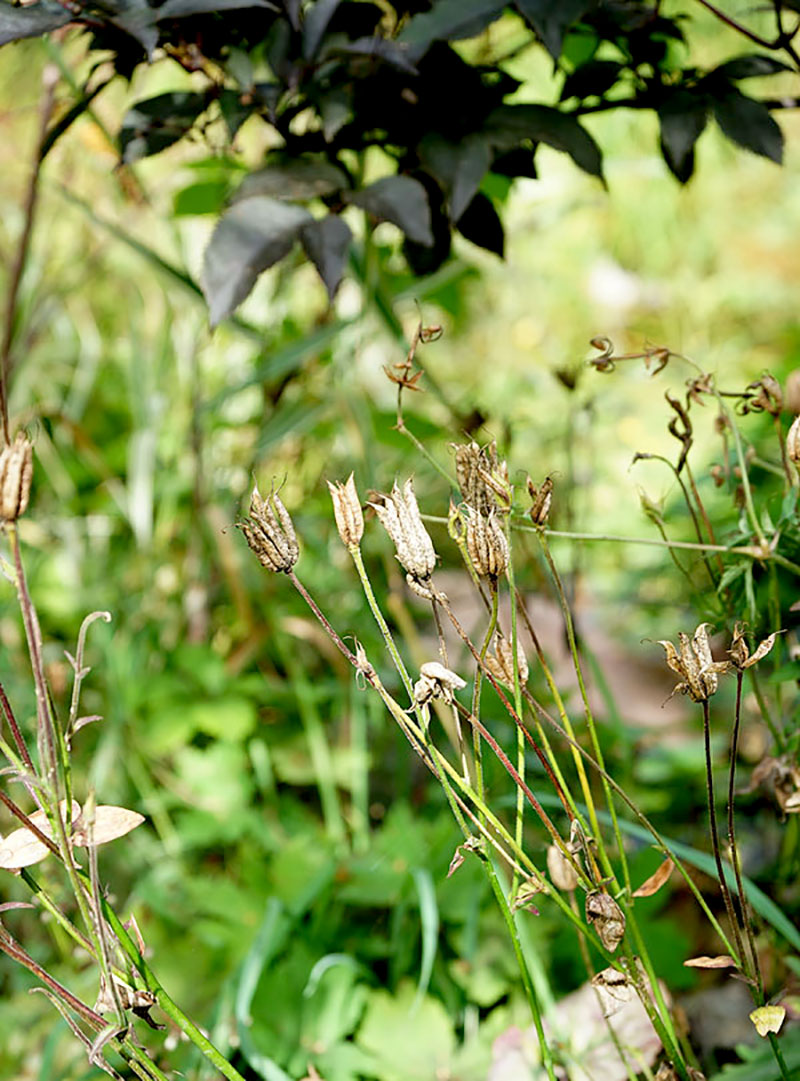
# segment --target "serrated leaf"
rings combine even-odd
[[[303,22],[302,41],[303,56],[305,60],[310,60],[315,56],[327,28],[329,22],[342,0],[316,0],[306,12]]]
[[[205,94],[190,92],[169,92],[137,103],[125,116],[120,129],[119,140],[123,161],[129,163],[160,152],[176,142],[190,130],[197,118],[208,106]]]
[[[12,5],[0,0],[0,46],[25,38],[39,36],[61,27],[72,21],[74,15],[52,0],[42,0],[38,3],[24,7]]]
[[[561,53],[564,37],[567,31],[592,5],[586,0],[535,0],[515,0],[515,7],[535,31],[554,60],[558,59]]]
[[[739,80],[754,77],[766,76],[790,70],[788,66],[771,56],[760,54],[746,54],[729,60],[715,68],[710,74],[721,75],[730,80]]]
[[[238,306],[250,292],[260,274],[288,254],[303,227],[313,219],[306,209],[262,196],[258,196],[235,203],[219,220],[205,253],[202,278],[203,292],[208,304],[211,325],[215,326]]]
[[[486,128],[495,146],[501,149],[511,149],[524,139],[541,142],[570,155],[577,165],[586,172],[602,178],[601,152],[594,139],[575,118],[551,107],[539,105],[516,104],[500,106],[489,115]]]
[[[350,202],[363,208],[376,217],[397,225],[411,240],[424,246],[432,246],[431,213],[427,195],[423,186],[419,181],[404,175],[394,175],[377,181],[365,188],[348,196]]]
[[[327,195],[348,186],[347,177],[342,170],[328,162],[300,159],[267,167],[250,174],[244,179],[235,196],[236,201],[257,196],[267,196],[277,200],[303,201]]]
[[[487,136],[476,134],[468,136],[458,143],[451,143],[434,134],[424,136],[418,147],[420,160],[430,174],[435,177],[447,195],[451,220],[457,222],[477,192],[480,185],[491,164],[491,151]]]
[[[740,146],[780,164],[783,157],[783,133],[765,105],[735,90],[731,89],[724,97],[713,102],[714,115],[719,126],[725,135]]]
[[[99,845],[116,839],[127,834],[140,825],[145,821],[144,816],[134,811],[122,807],[110,805],[100,805],[95,808],[94,823],[91,830],[79,824],[73,829],[73,843],[82,847]]]
[[[661,133],[661,147],[666,163],[677,179],[684,183],[691,177],[694,167],[694,145],[707,124],[708,110],[705,100],[684,90],[677,90],[658,110]]]
[[[633,897],[649,897],[654,895],[668,880],[674,867],[674,861],[670,858],[666,858],[653,874],[645,880],[639,888],[634,891]]]
[[[504,0],[435,0],[430,10],[414,15],[399,35],[398,40],[412,48],[416,57],[422,55],[435,40],[457,40],[477,35],[500,16],[505,5]]]
[[[332,300],[342,279],[345,261],[352,237],[351,229],[339,215],[330,214],[321,220],[310,223],[301,229],[300,238],[307,255],[314,264],[327,289],[330,299]]]

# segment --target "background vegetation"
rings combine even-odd
[[[797,120],[789,110],[779,116],[786,140],[784,167],[736,147],[711,125],[697,144],[697,174],[682,188],[659,153],[659,117],[645,108],[588,115],[581,122],[603,148],[605,185],[556,148],[538,147],[538,179],[487,178],[481,194],[499,209],[505,228],[505,261],[455,232],[453,257],[422,277],[411,275],[397,227],[349,217],[357,241],[335,301],[298,248],[262,277],[236,315],[211,332],[202,290],[203,254],[237,178],[263,159],[271,138],[257,117],[238,129],[232,149],[217,124],[141,161],[116,141],[131,105],[162,93],[200,93],[204,76],[166,57],[108,84],[51,150],[41,174],[33,233],[13,315],[9,414],[32,433],[36,456],[32,511],[20,524],[30,583],[43,625],[48,679],[59,708],[71,693],[68,662],[84,614],[105,608],[114,621],[91,628],[83,711],[104,717],[77,736],[76,789],[94,787],[104,802],[138,808],[149,824],[101,851],[101,871],[120,913],[134,913],[160,981],[249,1077],[374,1077],[384,1081],[487,1077],[494,1039],[531,1023],[512,953],[477,860],[446,876],[460,836],[439,789],[279,576],[266,576],[233,528],[254,484],[278,480],[302,541],[301,576],[344,635],[356,634],[374,659],[381,643],[332,523],[326,483],[355,471],[361,497],[413,472],[422,511],[444,516],[449,486],[395,429],[397,390],[383,370],[402,360],[418,319],[445,328],[441,340],[419,348],[425,394],[406,397],[405,422],[435,460],[450,468],[448,442],[497,439],[516,485],[554,475],[553,530],[658,538],[641,509],[639,485],[661,509],[674,539],[693,539],[674,477],[655,460],[629,464],[637,451],[676,457],[663,390],[679,395],[691,373],[673,362],[657,377],[637,363],[606,377],[587,366],[591,337],[609,336],[619,354],[662,344],[716,373],[720,387],[738,391],[768,368],[784,385],[783,428],[797,409]],[[706,854],[704,767],[699,716],[666,699],[673,684],[656,643],[722,614],[695,556],[686,582],[661,548],[551,539],[590,658],[609,771],[667,836]],[[52,69],[58,69],[54,117],[60,117],[95,73],[84,36],[71,31],[0,51],[0,244],[6,296],[25,222],[25,200]],[[18,967],[0,966],[0,1077],[51,1080],[101,1076]],[[675,882],[640,907],[642,928],[659,973],[675,996],[726,984],[683,967],[686,957],[721,950],[685,888]],[[744,796],[739,835],[746,871],[792,919],[796,914],[797,816],[784,822],[761,790]],[[577,940],[546,902],[522,923],[525,949],[544,1003],[560,1000],[586,980]],[[436,655],[435,636],[404,589],[397,561],[373,524],[363,549],[415,668]],[[3,917],[34,955],[87,1002],[96,996],[96,975],[55,925],[26,910]],[[12,587],[0,594],[3,686],[27,727],[35,708]],[[566,665],[563,630],[543,564],[532,547],[516,569],[550,655]],[[697,409],[694,470],[716,520],[733,536],[739,516],[708,470],[721,459],[712,409]],[[708,70],[741,50],[741,39],[707,12],[691,11],[696,34],[680,62]],[[747,1011],[699,1048],[708,1075],[753,1053]],[[791,1006],[800,959],[763,916],[762,965]],[[522,20],[512,13],[457,46],[469,58],[515,53]],[[506,68],[555,103],[562,83],[544,49],[513,55]],[[749,700],[741,745],[743,780],[771,747],[769,733]],[[792,634],[780,644],[778,713],[790,734],[796,697]],[[747,593],[741,573],[734,614],[772,631],[758,575]],[[744,416],[744,436],[763,457],[776,459],[771,416]],[[170,1067],[198,1079],[216,1075],[170,1030]],[[645,880],[661,857],[632,831],[629,856],[636,881]],[[762,97],[793,93],[797,75],[776,73],[745,88]],[[442,526],[431,526],[448,592],[458,555]],[[765,506],[777,520],[783,495],[779,478],[757,471]],[[386,160],[370,149],[361,180],[385,173]],[[7,875],[2,900],[29,899],[24,885]],[[225,56],[226,73],[237,78],[246,50]],[[544,839],[531,825],[528,848],[543,851]],[[795,598],[782,582],[783,612]]]

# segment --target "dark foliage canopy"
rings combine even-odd
[[[184,192],[183,212],[216,212],[220,216],[206,254],[203,285],[214,324],[230,314],[249,293],[259,274],[285,257],[299,241],[333,297],[345,270],[353,234],[342,212],[355,205],[373,221],[392,221],[404,234],[404,255],[413,274],[429,274],[448,260],[453,231],[502,256],[505,235],[495,193],[515,177],[537,177],[537,149],[542,143],[568,155],[578,168],[602,181],[602,151],[582,121],[585,114],[622,108],[653,111],[659,118],[661,152],[670,171],[684,184],[694,172],[696,143],[711,118],[735,144],[780,163],[784,138],[771,112],[796,103],[782,95],[768,101],[748,93],[748,80],[800,69],[793,43],[800,21],[800,0],[772,0],[770,36],[756,32],[704,0],[667,15],[658,0],[299,0],[103,0],[102,7],[91,0],[41,0],[24,8],[0,0],[0,45],[74,24],[88,34],[95,65],[72,109],[58,123],[44,144],[47,151],[113,76],[129,79],[138,66],[165,57],[204,77],[202,90],[163,93],[138,102],[124,117],[118,136],[121,161],[129,163],[163,151],[191,133],[200,138],[212,123],[222,123],[229,141],[253,115],[270,125],[278,138],[258,169],[247,173],[230,158],[230,174]],[[706,71],[691,63],[695,14],[701,6],[741,35],[745,51]],[[527,49],[547,50],[554,73],[547,100],[530,102],[530,91],[508,72],[509,64]],[[502,19],[517,21],[509,56],[462,45]],[[366,151],[381,148],[387,174],[376,180],[363,177]]]

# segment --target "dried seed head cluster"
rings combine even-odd
[[[28,504],[33,472],[32,453],[32,445],[24,433],[19,432],[13,443],[4,446],[0,454],[0,520],[7,522],[15,522],[25,511]]]
[[[416,705],[425,705],[432,699],[442,698],[447,704],[452,704],[454,700],[454,692],[465,687],[467,682],[439,662],[427,662],[420,667],[420,679],[414,684],[414,697]]]
[[[615,951],[625,934],[625,917],[620,907],[608,893],[604,891],[597,890],[587,894],[585,905],[585,910],[587,921],[594,926],[603,945],[611,952]]]
[[[250,516],[238,524],[244,534],[248,544],[264,567],[275,572],[288,572],[294,567],[299,555],[299,546],[291,519],[277,492],[271,491],[266,500],[262,499],[256,487],[252,493],[250,505]]]
[[[413,486],[413,482],[409,477],[401,490],[395,481],[390,495],[371,493],[370,504],[395,545],[397,558],[406,571],[408,584],[422,595],[431,597],[432,593],[427,584],[435,568],[436,554],[431,540],[422,522]]]
[[[455,454],[456,476],[463,501],[473,508],[482,516],[487,516],[493,510],[507,511],[510,507],[511,495],[507,463],[498,459],[496,444],[494,441],[484,448],[479,447],[474,441],[468,444],[450,444]]]
[[[714,662],[708,639],[708,628],[712,625],[703,623],[698,626],[692,639],[684,632],[679,632],[679,650],[669,641],[659,640],[666,653],[666,661],[671,670],[681,677],[681,681],[675,686],[673,693],[689,694],[693,701],[700,702],[705,701],[718,690],[718,675],[730,669],[730,662]]]
[[[498,521],[497,512],[494,508],[485,517],[479,513],[469,504],[467,510],[466,539],[466,548],[475,571],[481,576],[497,579],[504,573],[508,565],[509,553],[508,542],[503,529]]]
[[[340,537],[344,545],[348,547],[358,547],[363,536],[364,528],[363,514],[355,484],[352,472],[343,486],[340,482],[333,483],[327,482],[333,503],[336,523]]]

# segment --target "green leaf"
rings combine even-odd
[[[422,1078],[431,1078],[450,1075],[450,1066],[455,1047],[455,1038],[447,1012],[441,1002],[427,997],[415,1009],[415,993],[410,983],[404,982],[394,994],[381,990],[372,991],[369,996],[366,1015],[357,1036],[357,1044],[376,1058],[375,1074],[385,1081],[418,1081]]]
[[[565,34],[570,27],[584,14],[591,5],[587,0],[515,0],[515,7],[535,31],[554,60],[558,59],[561,53]]]
[[[29,6],[17,7],[0,0],[0,46],[28,37],[40,36],[67,24],[74,18],[73,14],[53,0],[44,0]]]
[[[348,195],[349,202],[361,207],[377,218],[386,220],[398,226],[411,240],[424,246],[432,246],[431,215],[427,194],[419,181],[405,175],[396,175],[381,179],[362,190]]]
[[[477,245],[502,257],[504,256],[504,232],[502,224],[491,200],[480,191],[458,221],[457,228],[464,237]]]
[[[262,196],[257,196],[236,202],[218,222],[204,256],[202,286],[209,308],[211,326],[215,326],[233,311],[248,296],[260,274],[288,254],[304,226],[313,220],[311,214],[303,208]]]
[[[582,99],[592,96],[601,96],[616,83],[623,66],[619,61],[591,59],[571,72],[565,80],[560,97],[561,101],[573,97]]]
[[[672,173],[684,184],[691,176],[694,169],[694,145],[707,124],[708,110],[705,99],[684,90],[677,90],[658,110],[661,133],[661,148],[666,163]]]
[[[714,69],[710,74],[720,75],[729,80],[739,80],[754,77],[767,76],[792,69],[771,56],[760,54],[746,54],[725,62]]]
[[[431,43],[437,40],[457,40],[477,35],[499,17],[505,5],[504,0],[435,0],[430,11],[414,15],[400,34],[398,40],[413,48],[416,56],[422,55]]]
[[[190,92],[168,92],[138,103],[124,116],[119,135],[120,147],[123,161],[129,163],[160,152],[176,142],[190,130],[197,118],[207,107],[206,94]]]
[[[512,149],[525,139],[541,142],[570,155],[579,167],[590,174],[602,178],[601,153],[595,141],[576,119],[551,107],[539,105],[514,104],[500,106],[489,115],[486,125],[495,146],[502,150]]]
[[[342,279],[345,262],[352,238],[352,234],[348,225],[339,215],[330,214],[325,218],[307,225],[301,230],[300,238],[304,249],[308,257],[314,264],[327,289],[330,298],[332,301]]]
[[[714,115],[719,126],[725,135],[740,146],[780,164],[783,157],[783,133],[765,105],[731,88],[724,97],[713,102]]]
[[[214,213],[218,214],[226,201],[230,188],[229,181],[222,179],[203,181],[189,185],[176,193],[173,200],[173,212],[175,216],[197,215]]]
[[[429,986],[438,944],[439,924],[439,914],[432,875],[427,868],[416,868],[412,872],[418,896],[422,934],[422,953],[419,978],[415,1000],[419,1002],[424,998]]]
[[[293,161],[272,165],[252,173],[245,177],[236,194],[236,201],[257,196],[266,196],[284,201],[304,201],[330,194],[349,186],[347,178],[343,171],[329,162],[300,158]]]
[[[331,18],[342,0],[316,0],[306,12],[303,22],[302,43],[303,58],[310,61],[317,52]]]
[[[420,160],[430,174],[436,178],[447,195],[451,220],[457,222],[477,192],[491,164],[491,152],[489,142],[486,136],[478,134],[468,136],[458,143],[452,143],[435,134],[427,134],[417,147]]]
[[[248,699],[227,697],[214,701],[197,701],[185,707],[185,712],[194,732],[200,732],[226,742],[235,742],[244,740],[254,732],[257,722],[255,706]]]

